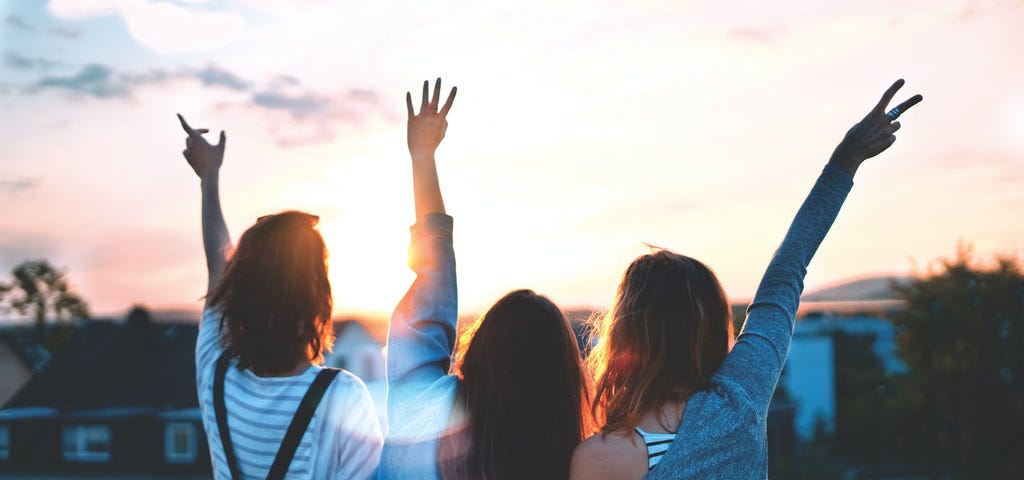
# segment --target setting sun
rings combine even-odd
[[[1019,51],[1021,7],[954,1],[928,11],[869,2],[855,13],[809,4],[778,9],[752,4],[735,8],[687,3],[641,3],[634,5],[586,2],[509,9],[493,5],[462,5],[450,12],[413,4],[398,9],[375,3],[313,2],[299,9],[273,2],[234,1],[213,10],[203,2],[58,2],[26,4],[2,30],[6,58],[0,131],[7,154],[0,184],[6,214],[0,217],[0,267],[6,269],[28,258],[47,258],[69,270],[71,281],[99,314],[123,312],[130,304],[197,309],[206,282],[198,223],[198,184],[181,157],[184,139],[173,115],[181,111],[199,128],[228,132],[222,191],[225,217],[235,239],[262,214],[294,208],[316,214],[329,247],[336,311],[390,312],[413,277],[406,265],[408,227],[414,222],[403,96],[431,74],[460,89],[436,163],[459,249],[460,309],[475,313],[512,288],[535,288],[569,307],[606,305],[625,266],[650,243],[701,258],[715,268],[733,298],[749,298],[805,184],[814,177],[849,126],[887,83],[901,74],[930,99],[910,115],[889,157],[872,164],[836,229],[857,235],[835,235],[807,279],[809,287],[872,273],[907,273],[914,263],[942,256],[960,240],[973,242],[980,253],[1022,249],[1022,159]],[[183,40],[176,32],[213,24],[202,36]],[[962,63],[952,72],[945,52]]]

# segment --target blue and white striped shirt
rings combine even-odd
[[[316,411],[290,465],[286,479],[367,479],[373,474],[378,464],[383,441],[381,430],[372,400],[363,381],[343,370],[333,381]],[[235,359],[225,375],[225,402],[230,432],[240,473],[243,479],[265,479],[267,474],[301,400],[320,370],[316,365],[296,376],[282,377],[261,377],[248,370],[237,370]],[[213,406],[213,382],[215,365],[223,350],[220,332],[220,314],[212,309],[206,309],[202,316],[196,350],[197,386],[204,427],[208,440],[215,478],[219,480],[230,480],[230,473],[224,454]]]
[[[634,431],[640,436],[644,443],[648,454],[648,471],[653,470],[668,449],[670,445],[676,437],[676,433],[653,433],[645,431],[639,427],[635,427]]]

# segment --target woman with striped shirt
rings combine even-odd
[[[898,80],[883,96],[880,102],[846,134],[795,217],[784,240],[768,266],[747,315],[741,334],[733,341],[730,305],[712,269],[695,259],[664,250],[639,257],[626,269],[610,312],[596,323],[597,345],[589,357],[596,379],[594,412],[604,423],[603,432],[584,441],[574,452],[571,479],[655,479],[740,479],[767,478],[767,450],[766,421],[769,403],[782,371],[791,340],[806,267],[835,219],[853,183],[851,178],[863,161],[886,150],[895,140],[896,116],[922,99],[917,95],[888,112],[884,110],[904,81]]]
[[[179,114],[179,120],[187,135],[184,156],[200,179],[202,196],[202,232],[209,276],[207,295],[196,346],[197,390],[216,480],[266,479],[368,479],[375,471],[383,444],[382,434],[373,403],[363,382],[347,372],[319,367],[333,342],[331,290],[325,262],[327,251],[316,227],[318,217],[294,210],[261,217],[242,235],[236,247],[231,244],[219,199],[219,173],[227,140],[221,131],[219,143],[213,146],[202,137],[207,129],[192,129]]]

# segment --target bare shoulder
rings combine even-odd
[[[570,480],[638,480],[647,474],[647,453],[642,443],[633,432],[616,432],[600,433],[590,437],[580,444],[575,450],[573,455],[570,476]]]

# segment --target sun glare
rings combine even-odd
[[[339,156],[348,160],[335,163],[316,176],[320,181],[310,194],[318,204],[334,206],[323,210],[331,212],[321,220],[320,229],[329,250],[328,264],[336,315],[356,314],[373,316],[390,314],[415,277],[407,265],[407,251],[409,239],[408,223],[411,219],[413,208],[411,196],[403,193],[408,184],[398,168],[406,167],[405,162],[346,152]]]
[[[343,226],[346,222],[333,222],[321,229],[329,250],[329,276],[334,297],[336,315],[355,313],[387,314],[395,307],[415,276],[406,265],[407,237],[400,234],[376,237],[360,235]],[[388,230],[387,226],[372,223],[382,223],[392,219],[370,216],[361,219],[360,230],[381,231]]]

